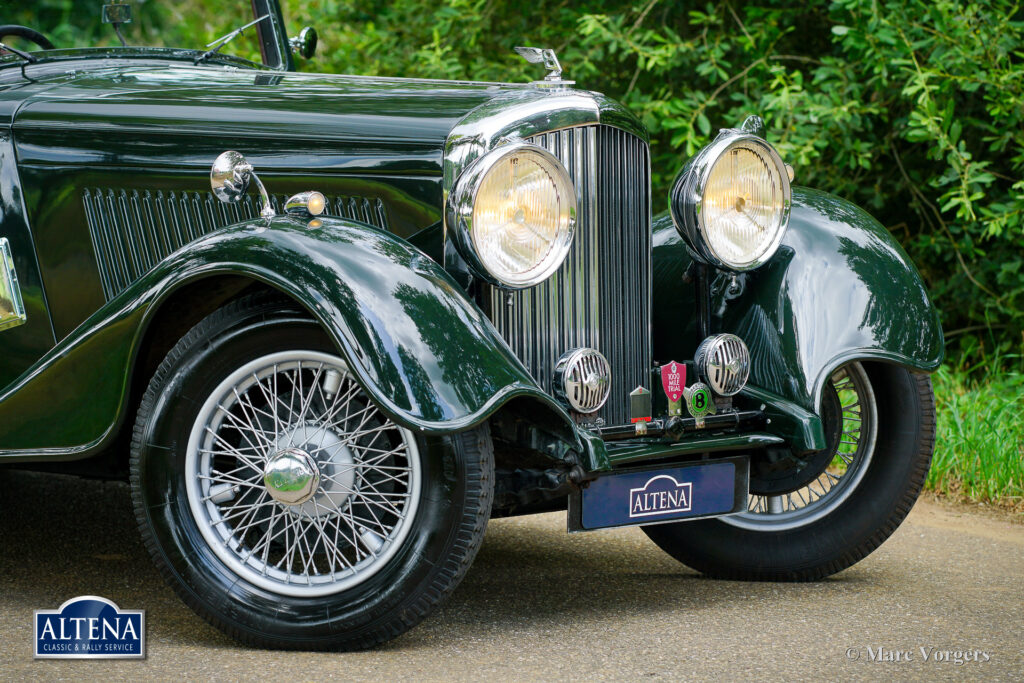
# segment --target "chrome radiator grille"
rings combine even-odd
[[[646,142],[624,131],[605,125],[588,125],[534,136],[528,140],[551,151],[567,167],[577,190],[579,209],[575,240],[566,261],[553,277],[538,287],[510,293],[493,287],[488,294],[492,321],[541,386],[550,393],[554,367],[558,358],[569,349],[585,346],[602,351],[612,367],[612,388],[608,404],[588,420],[599,417],[609,426],[629,423],[628,393],[640,384],[650,390],[651,345],[650,340],[651,225],[649,151]]]

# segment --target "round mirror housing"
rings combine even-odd
[[[316,51],[318,43],[318,34],[315,28],[308,26],[303,28],[297,36],[289,39],[291,49],[297,54],[306,59],[313,57]]]
[[[247,191],[253,176],[253,168],[241,153],[234,151],[225,151],[218,156],[212,166],[210,176],[210,180],[213,193],[221,201],[227,203],[237,203],[243,198]]]

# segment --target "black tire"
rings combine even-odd
[[[267,648],[317,650],[365,649],[393,638],[419,623],[451,593],[465,574],[483,540],[493,495],[493,450],[487,425],[449,438],[415,436],[422,475],[419,500],[409,531],[388,560],[364,582],[333,594],[319,597],[282,595],[250,582],[222,562],[202,535],[188,500],[185,459],[189,436],[205,396],[240,363],[276,350],[310,349],[337,354],[326,335],[306,314],[279,299],[244,298],[219,310],[200,322],[171,350],[154,375],[139,408],[131,451],[131,479],[134,507],[144,543],[165,580],[190,607],[215,627],[245,644]]]
[[[742,528],[718,519],[704,520],[643,527],[646,534],[663,550],[691,568],[708,576],[722,579],[776,581],[815,581],[847,568],[870,554],[892,534],[907,515],[919,495],[929,469],[935,440],[935,404],[930,378],[891,364],[864,364],[877,405],[877,436],[873,456],[859,484],[840,505],[821,518],[796,528],[776,531]]]

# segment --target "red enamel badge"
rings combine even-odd
[[[673,361],[661,367],[661,376],[663,388],[670,402],[674,403],[680,401],[682,396],[685,383],[686,368],[684,364]]]

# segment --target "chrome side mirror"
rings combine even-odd
[[[240,152],[228,150],[222,153],[216,158],[211,168],[210,177],[211,187],[214,194],[220,201],[227,203],[236,203],[242,200],[246,193],[251,182],[255,181],[262,198],[263,206],[261,210],[261,216],[267,219],[276,215],[271,205],[269,196],[264,186],[254,171],[252,166]]]
[[[253,176],[253,168],[241,153],[234,151],[225,151],[217,157],[211,169],[211,187],[216,197],[221,201],[227,203],[236,203],[242,199],[246,192]]]
[[[289,43],[292,51],[298,54],[305,59],[309,59],[314,56],[318,43],[318,34],[315,28],[307,26],[303,28],[297,36],[289,39]]]

